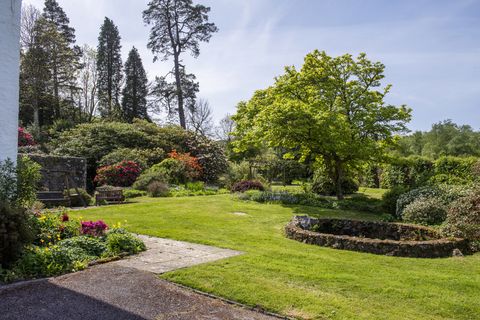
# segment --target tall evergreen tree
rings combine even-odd
[[[75,29],[69,26],[69,19],[62,8],[59,5],[56,0],[45,0],[45,3],[42,16],[43,19],[39,20],[43,43],[47,47],[46,49],[49,54],[49,67],[51,71],[55,118],[61,118],[70,117],[70,110],[61,110],[71,107],[72,101],[67,103],[68,97],[72,97],[79,88],[75,85],[76,81],[76,73],[80,67],[79,60],[81,55],[81,51],[79,47],[75,45]]]
[[[125,63],[125,86],[122,92],[122,113],[124,121],[131,122],[134,118],[145,119],[149,119],[147,111],[148,79],[140,56],[137,49],[134,46],[129,53],[127,61]]]
[[[122,80],[122,68],[120,36],[117,26],[109,18],[105,17],[104,23],[101,27],[100,34],[98,39],[97,56],[98,84],[99,110],[102,117],[111,119],[120,117],[120,107],[119,102]]]
[[[56,0],[45,0],[43,12],[43,17],[48,21],[52,23],[56,26],[58,31],[63,35],[67,43],[70,45],[75,43],[75,29],[69,26],[69,19],[63,10],[59,5]]]
[[[185,93],[182,87],[183,82],[182,73],[186,74],[182,65],[181,55],[185,52],[190,52],[194,58],[199,57],[200,51],[199,46],[200,42],[208,42],[212,34],[218,30],[214,23],[208,22],[208,13],[211,9],[202,5],[193,5],[192,0],[153,0],[149,2],[147,9],[143,13],[143,18],[146,24],[152,25],[148,46],[155,55],[155,61],[159,54],[163,60],[173,57],[174,63],[173,74],[175,78],[175,91],[179,121],[182,127],[186,129],[185,106]]]

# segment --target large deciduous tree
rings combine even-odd
[[[194,5],[191,0],[153,0],[149,2],[148,7],[143,13],[143,18],[146,24],[152,25],[149,39],[148,46],[155,55],[155,61],[160,56],[164,61],[173,56],[174,65],[173,72],[175,80],[175,91],[179,122],[182,127],[186,129],[185,105],[184,107],[185,93],[182,84],[182,76],[185,72],[181,57],[182,53],[189,52],[196,58],[200,53],[200,42],[208,42],[214,32],[219,31],[214,23],[208,22],[208,13],[211,9],[202,5]]]
[[[134,46],[129,53],[128,59],[125,63],[125,86],[122,92],[122,111],[123,119],[128,122],[132,122],[134,118],[145,119],[149,119],[147,108],[148,82],[147,76],[140,56],[137,49]]]
[[[123,75],[122,71],[121,48],[121,40],[118,29],[111,19],[105,17],[104,23],[101,27],[100,34],[98,39],[97,56],[98,86],[97,90],[99,99],[99,110],[102,117],[110,119],[120,118],[120,106],[119,102]]]
[[[237,114],[233,117],[236,122],[235,135],[240,139],[234,142],[239,152],[253,142],[259,145],[265,141],[270,147],[280,147],[294,151],[286,155],[300,160],[309,159],[317,159],[323,164],[329,177],[335,185],[337,198],[343,199],[342,183],[345,179],[347,171],[363,163],[378,160],[385,153],[385,148],[395,142],[395,133],[406,130],[405,123],[410,120],[410,109],[405,106],[396,107],[385,103],[384,99],[390,89],[390,85],[382,87],[381,81],[384,77],[385,66],[379,62],[370,62],[364,53],[355,58],[348,54],[337,57],[330,57],[324,52],[315,51],[307,55],[301,70],[297,71],[294,67],[287,67],[284,75],[277,78],[274,85],[264,90],[257,91],[249,102],[239,104]]]

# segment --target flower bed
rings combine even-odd
[[[408,257],[434,258],[451,256],[455,253],[468,253],[468,241],[460,238],[444,238],[434,230],[426,227],[393,223],[335,219],[317,219],[306,216],[295,216],[285,229],[287,237],[301,242],[340,249],[367,252],[377,254]]]

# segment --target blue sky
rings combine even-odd
[[[480,0],[223,0],[201,0],[201,3],[211,7],[210,19],[219,26],[220,32],[214,35],[209,44],[202,44],[200,57],[196,59],[186,56],[187,71],[195,73],[200,83],[200,97],[208,99],[217,121],[226,114],[235,112],[235,106],[239,101],[249,99],[255,90],[264,88],[272,84],[274,77],[280,75],[286,65],[301,66],[304,55],[315,49],[324,50],[331,55],[366,52],[370,59],[383,62],[386,66],[386,82],[394,85],[387,101],[393,104],[406,104],[413,109],[413,119],[409,126],[413,130],[428,130],[432,123],[449,118],[460,124],[471,124],[476,130],[480,129],[480,15]],[[118,25],[122,40],[124,60],[133,44],[139,49],[149,76],[164,75],[171,67],[169,62],[152,62],[152,55],[146,47],[149,29],[143,23],[141,14],[149,0],[57,0],[67,13],[76,32],[78,44],[87,43],[95,47],[99,30],[104,17],[108,16]],[[24,4],[33,4],[41,9],[44,0],[24,0]]]

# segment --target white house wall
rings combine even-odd
[[[19,76],[20,30],[21,0],[0,0],[0,161],[9,158],[15,161],[17,156],[18,123],[19,103]]]

